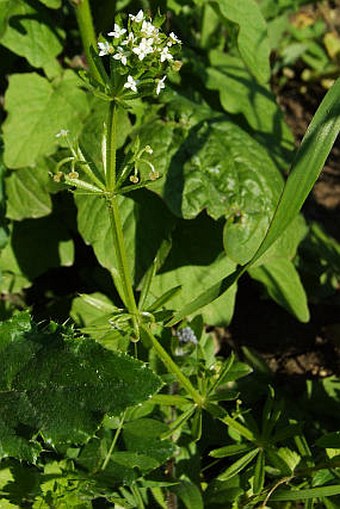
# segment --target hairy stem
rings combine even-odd
[[[90,49],[92,47],[96,47],[97,42],[96,37],[90,6],[89,0],[70,0],[74,7],[77,21],[83,46],[86,58],[91,74],[99,81],[101,81],[101,77],[94,64]]]

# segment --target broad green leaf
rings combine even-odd
[[[259,82],[268,82],[270,75],[269,56],[270,50],[266,24],[259,7],[254,0],[238,0],[236,3],[235,0],[210,0],[209,3],[221,17],[223,21],[230,21],[238,27],[237,44],[241,57],[253,75],[257,78]]]
[[[54,325],[43,329],[32,324],[28,313],[19,313],[11,320],[0,325],[0,357],[3,368],[0,375],[0,396],[2,411],[0,419],[0,457],[12,456],[19,459],[34,460],[41,447],[36,437],[39,432],[47,444],[66,444],[86,442],[95,433],[101,422],[104,414],[118,415],[129,406],[135,405],[151,397],[160,387],[162,383],[158,377],[141,362],[127,356],[108,351],[92,340],[76,337],[71,329]]]
[[[218,114],[212,118],[213,113],[209,109],[205,120],[199,120],[194,109],[189,126],[184,128],[180,123],[153,120],[142,127],[139,132],[141,146],[150,144],[154,152],[150,160],[163,177],[149,188],[160,194],[173,213],[186,219],[194,219],[204,208],[214,220],[225,216],[230,224],[229,232],[230,240],[228,257],[248,259],[257,248],[267,229],[283,185],[282,177],[264,149],[244,131],[234,124],[225,116]],[[197,105],[192,102],[192,107],[197,109]]]
[[[0,277],[0,288],[2,293],[6,294],[10,293],[11,294],[19,293],[24,289],[30,287],[32,283],[29,278],[24,275],[19,265],[12,247],[10,243],[0,252],[0,264],[1,268]]]
[[[248,123],[255,130],[255,137],[261,141],[262,145],[267,146],[271,157],[282,166],[286,166],[290,159],[290,155],[293,148],[293,136],[284,120],[283,115],[269,86],[264,84],[260,84],[253,78],[240,59],[217,50],[212,50],[209,55],[212,67],[207,67],[204,79],[206,87],[211,90],[218,90],[222,106],[227,112],[236,114],[240,113],[244,115]]]
[[[244,272],[260,258],[282,234],[300,210],[322,168],[326,158],[337,136],[340,126],[340,78],[327,93],[316,113],[311,123],[296,155],[295,160],[269,229],[259,249],[246,266],[240,267],[233,273],[207,289],[175,315],[168,325],[173,325],[186,316],[197,311],[220,296],[232,286]]]
[[[191,301],[199,291],[220,279],[221,274],[232,271],[235,266],[221,251],[223,247],[221,241],[221,227],[205,215],[201,215],[194,221],[179,223],[179,227],[173,233],[171,250],[164,264],[158,274],[152,280],[146,305],[151,304],[154,300],[178,285],[182,288],[163,306],[167,309],[181,309],[184,302]],[[218,300],[212,305],[208,305],[202,311],[205,322],[214,325],[225,325],[229,323],[233,314],[235,294],[235,289],[231,289],[223,298]]]
[[[221,481],[225,481],[230,479],[242,471],[256,456],[259,452],[259,448],[255,448],[255,449],[247,453],[239,459],[236,461],[219,475],[218,478]]]
[[[28,219],[24,221],[14,223],[11,238],[11,246],[16,260],[23,274],[31,280],[44,272],[49,268],[61,266],[68,266],[72,265],[74,258],[74,247],[71,233],[60,217],[57,214],[34,220]]]
[[[7,6],[6,25],[1,38],[0,43],[15,53],[26,58],[33,67],[44,68],[47,73],[58,74],[59,66],[54,58],[62,52],[64,33],[55,23],[49,16],[45,9],[36,10],[29,2],[21,0],[13,0],[9,9]]]
[[[5,145],[4,162],[10,168],[19,168],[33,165],[43,156],[52,154],[57,147],[57,140],[55,136],[62,129],[69,129],[71,137],[77,137],[82,127],[82,123],[89,111],[87,95],[77,85],[78,81],[75,73],[70,70],[66,70],[63,75],[50,82],[37,74],[33,73],[14,74],[9,79],[9,86],[6,93],[6,108],[8,116],[3,125],[4,141]]]
[[[172,227],[173,219],[160,200],[150,193],[134,193],[134,200],[126,197],[118,198],[121,217],[129,266],[137,284],[149,266],[152,262],[163,239],[167,238]],[[76,193],[76,202],[78,210],[78,228],[86,243],[91,244],[100,263],[112,272],[117,275],[117,263],[114,251],[109,214],[104,200]]]
[[[290,260],[283,258],[278,258],[270,261],[263,265],[256,267],[251,267],[248,271],[251,277],[265,285],[269,295],[273,300],[283,307],[302,322],[308,322],[310,317],[306,293],[303,287],[298,273],[294,265]]]
[[[293,490],[289,490],[279,489],[272,494],[270,498],[269,502],[297,500],[307,500],[312,498],[329,497],[333,496],[340,495],[340,485],[338,484],[336,485],[331,485],[312,488],[306,489]]]
[[[70,204],[67,200],[64,204],[60,202],[51,215],[34,220],[30,219],[13,223],[11,231],[11,240],[0,254],[2,277],[0,281],[1,291],[8,293],[18,292],[23,288],[30,286],[32,280],[51,268],[72,265],[74,258],[74,246],[71,232],[67,225]]]
[[[51,180],[47,166],[42,162],[34,168],[28,168],[22,169],[12,172],[6,180],[6,191],[8,200],[7,205],[7,217],[11,219],[19,221],[26,218],[39,218],[50,214],[52,210],[52,203],[49,191]]]
[[[7,27],[8,19],[10,16],[13,9],[17,7],[18,3],[21,0],[0,0],[0,38],[1,38],[5,31]]]
[[[5,217],[6,215],[6,198],[4,190],[4,177],[6,169],[0,160],[0,250],[4,248],[7,243],[8,237],[8,231]]]

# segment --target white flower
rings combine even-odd
[[[125,84],[124,83],[124,88],[129,89],[134,92],[137,93],[137,87],[138,81],[134,80],[134,78],[130,75],[129,75]]]
[[[69,130],[65,129],[61,129],[55,136],[57,138],[67,137],[69,133]]]
[[[144,20],[142,24],[141,31],[142,35],[143,35],[146,37],[154,37],[158,35],[159,31],[152,23]]]
[[[117,60],[120,60],[125,67],[127,64],[127,57],[129,54],[128,52],[124,51],[122,47],[118,46],[117,48],[117,52],[113,55],[113,58]]]
[[[140,10],[137,14],[136,16],[129,14],[130,19],[135,22],[138,23],[139,23],[144,20],[144,15],[143,10]]]
[[[181,44],[181,40],[173,33],[175,32],[171,32],[169,35],[169,39],[167,43],[167,44],[169,47],[173,45],[174,44]]]
[[[161,54],[160,61],[162,62],[169,61],[173,60],[173,56],[172,55],[169,51],[168,47],[164,47],[162,51],[161,50]]]
[[[110,45],[107,41],[103,42],[98,42],[98,47],[100,51],[99,52],[99,56],[103,56],[108,55],[111,51],[112,53],[112,49]]]
[[[120,43],[124,46],[131,44],[129,43],[134,44],[136,39],[135,34],[134,36],[133,32],[130,32],[125,40]]]
[[[152,48],[153,40],[152,38],[145,39],[147,38],[142,38],[142,39],[139,45],[132,50],[134,53],[138,55],[140,61],[141,60],[142,61],[146,56],[154,51],[153,46]]]
[[[161,91],[161,90],[165,88],[165,86],[164,82],[166,78],[166,76],[165,76],[161,79],[157,80],[156,90],[156,94],[159,95]]]
[[[108,36],[113,36],[115,38],[120,38],[125,32],[126,34],[126,29],[122,28],[120,28],[118,24],[115,23],[114,25],[114,29],[113,31],[108,33]]]

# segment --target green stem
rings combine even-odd
[[[91,73],[96,80],[101,81],[100,75],[93,61],[91,53],[91,47],[96,47],[97,43],[91,11],[90,6],[89,0],[71,0],[71,2],[74,6],[78,25],[84,49],[85,54],[89,67]]]
[[[107,119],[106,134],[106,185],[108,193],[113,193],[115,188],[116,180],[116,161],[117,139],[117,107],[113,100],[110,103]]]
[[[142,325],[141,328],[142,332],[146,335],[148,339],[152,344],[157,354],[170,373],[174,374],[177,380],[186,390],[198,407],[202,408],[205,402],[204,398],[193,386],[188,378],[184,375],[179,366],[174,362],[170,356],[153,335],[147,328]]]
[[[120,281],[124,297],[124,302],[128,310],[134,319],[134,323],[137,324],[138,311],[133,291],[132,280],[128,264],[123,232],[117,200],[116,196],[107,197],[107,202],[112,232],[114,249],[116,254],[117,266]]]
[[[138,311],[133,291],[133,284],[127,259],[127,255],[118,204],[118,196],[114,194],[116,178],[117,121],[117,107],[112,100],[109,107],[106,131],[106,161],[105,165],[106,175],[106,184],[107,202],[113,238],[114,249],[116,254],[118,273],[125,304],[132,317],[137,339],[139,338]]]
[[[121,431],[124,423],[126,411],[125,411],[122,416],[121,420],[120,420],[118,428],[117,428],[114,436],[109,450],[107,454],[101,467],[101,470],[105,470],[110,459],[116,444]]]

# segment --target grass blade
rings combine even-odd
[[[300,500],[304,500],[311,499],[317,497],[328,497],[333,496],[340,495],[340,485],[327,485],[329,486],[324,486],[298,490],[279,490],[274,493],[270,498],[271,501],[283,501]]]
[[[340,130],[340,77],[325,96],[312,120],[293,161],[292,167],[268,231],[262,243],[252,259],[247,265],[248,267],[260,258],[283,232],[299,212],[314,184],[318,178]]]

